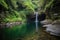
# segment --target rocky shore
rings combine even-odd
[[[60,20],[51,21],[50,19],[50,21],[46,20],[40,22],[43,24],[43,27],[46,27],[46,32],[50,33],[51,35],[60,36]]]
[[[22,22],[10,22],[6,23],[2,23],[0,24],[0,28],[11,27],[13,26],[22,24]]]

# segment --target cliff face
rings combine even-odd
[[[30,15],[26,15],[28,23],[29,22],[34,22],[36,18],[36,15],[34,14],[28,14]],[[46,15],[42,13],[43,14],[38,14],[38,21],[43,21],[46,17]]]

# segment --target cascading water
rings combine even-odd
[[[36,17],[35,21],[36,25],[36,32],[38,32],[38,12],[35,12]]]

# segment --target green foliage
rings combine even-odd
[[[0,4],[3,5],[7,10],[8,8],[8,6],[4,0],[0,0]]]
[[[4,18],[4,20],[5,22],[8,22],[8,21],[19,21],[20,19],[22,21],[26,20],[26,14],[34,12],[34,9],[38,7],[32,3],[32,0],[0,0],[0,4],[5,7],[6,9],[8,9],[8,13],[3,11],[4,13],[6,13],[6,18]],[[19,3],[19,5],[17,3]],[[25,9],[24,7],[26,7]],[[22,10],[24,8],[24,10]],[[30,12],[31,10],[32,12]],[[18,9],[19,9],[19,12]],[[19,5],[20,5],[20,6]],[[19,8],[18,7],[19,7]],[[22,8],[22,9],[21,9]]]
[[[27,7],[27,9],[31,9],[32,11],[36,11],[34,10],[36,6],[36,5],[33,4],[31,0],[26,0],[26,2],[24,2],[24,5],[28,6]]]
[[[45,11],[50,7],[53,5],[54,0],[48,0],[45,6],[44,11]]]
[[[6,8],[7,10],[8,8],[8,13],[7,13],[4,11],[2,12],[6,13],[6,18],[3,19],[6,21],[12,21],[10,20],[14,21],[15,19],[15,21],[20,20],[26,20],[26,15],[30,13],[35,13],[33,12],[37,10],[34,9],[40,9],[39,12],[45,12],[50,10],[50,8],[55,4],[53,2],[56,0],[0,0],[0,4]],[[2,14],[2,13],[1,12],[1,14]]]

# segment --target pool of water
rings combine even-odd
[[[21,38],[27,36],[25,35],[29,35],[33,33],[36,29],[36,27],[35,22],[29,22],[27,23],[26,23],[19,25],[14,26],[10,28],[4,28],[0,30],[2,38],[2,40],[15,40],[17,38]],[[41,27],[41,25],[42,24],[38,23],[38,27]]]

